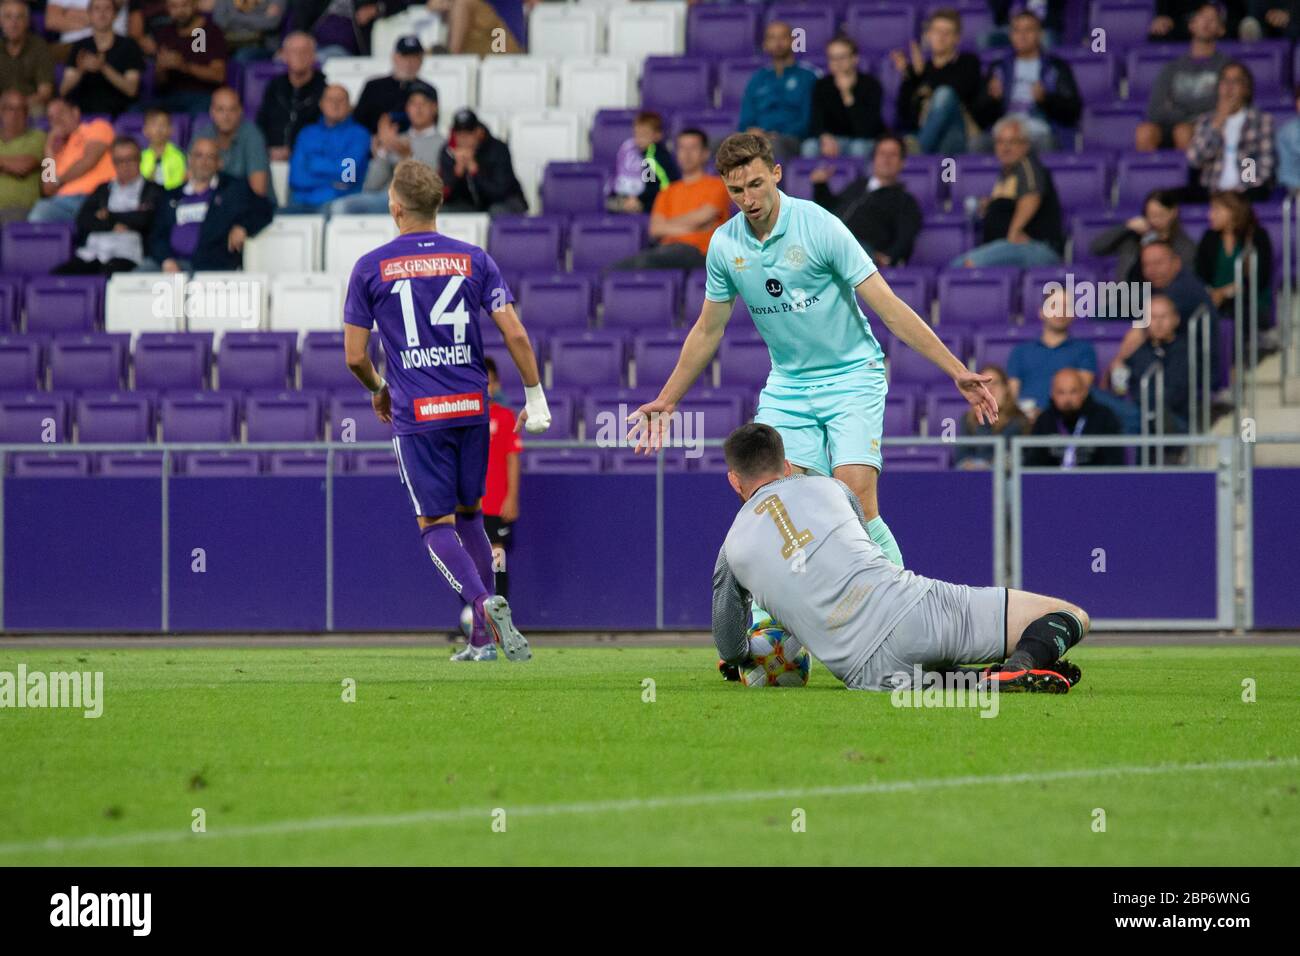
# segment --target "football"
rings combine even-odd
[[[801,687],[807,685],[811,667],[811,656],[796,636],[787,633],[780,625],[768,620],[754,626],[749,633],[750,665],[740,673],[743,684],[749,688],[769,687]]]

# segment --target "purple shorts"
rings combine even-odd
[[[416,515],[435,518],[454,513],[457,506],[476,506],[484,495],[491,425],[485,422],[469,426],[438,429],[393,437],[401,478],[407,489]]]

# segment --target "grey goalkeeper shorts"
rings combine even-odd
[[[923,670],[958,664],[976,664],[1003,660],[1006,655],[1006,625],[1007,589],[1002,587],[974,587],[935,581],[927,593],[903,618],[857,672],[849,675],[844,682],[849,688],[887,691],[912,685],[915,665]],[[901,685],[895,678],[896,673],[903,675]]]

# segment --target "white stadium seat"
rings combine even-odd
[[[437,231],[443,235],[481,247],[486,247],[490,216],[486,213],[440,213],[437,218]]]
[[[335,215],[330,218],[325,231],[325,272],[342,277],[346,283],[358,258],[397,236],[397,228],[390,216],[382,215]]]
[[[348,91],[351,104],[355,106],[367,80],[391,74],[391,59],[387,57],[333,57],[326,60],[321,68],[328,83],[343,85]]]
[[[446,26],[442,16],[429,11],[422,3],[408,8],[400,13],[375,21],[371,36],[371,49],[377,58],[390,58],[397,41],[402,37],[413,34],[419,37],[425,50],[446,42]]]
[[[634,63],[626,59],[614,57],[593,57],[589,58],[572,58],[561,61],[559,79],[559,105],[561,109],[582,111],[592,115],[600,109],[618,109],[635,107],[639,101]]]
[[[542,173],[548,162],[584,160],[589,152],[589,145],[582,134],[585,124],[585,116],[575,111],[551,110],[534,114],[513,116],[510,123],[510,147],[514,168],[531,209],[536,210],[539,206],[539,192]]]
[[[539,3],[530,11],[528,23],[528,50],[533,55],[561,57],[591,56],[602,52],[604,44],[604,20],[602,8],[596,6],[555,3]]]
[[[445,134],[449,129],[454,112],[465,107],[475,109],[478,101],[478,58],[472,55],[464,56],[439,55],[425,57],[419,73],[420,78],[431,84],[438,94],[439,112],[439,127]]]
[[[183,274],[130,272],[115,274],[109,278],[106,289],[105,328],[107,332],[130,333],[134,336],[142,332],[177,332],[183,328],[183,311],[185,278]]]
[[[323,215],[282,215],[276,217],[262,232],[246,241],[244,249],[244,269],[254,272],[304,272],[319,271],[321,267],[324,225]]]
[[[479,71],[479,103],[482,109],[515,113],[542,110],[554,104],[554,69],[551,61],[541,57],[521,55],[517,56],[491,56],[484,59]]]
[[[509,142],[509,124],[510,118],[509,114],[501,112],[476,109],[475,112],[481,122],[494,137],[503,141]]]
[[[286,272],[275,275],[271,282],[270,330],[275,331],[337,331],[342,328],[343,305],[348,277],[335,274],[324,274],[317,272]]]
[[[608,12],[607,45],[609,54],[637,59],[652,55],[681,55],[685,48],[685,31],[686,3],[675,0],[660,0],[660,2],[627,4],[611,7]]]
[[[198,332],[215,332],[218,338],[226,331],[259,331],[265,328],[267,313],[268,278],[266,273],[211,271],[207,272],[195,272],[185,286],[186,330]]]

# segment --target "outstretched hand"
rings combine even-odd
[[[632,426],[627,436],[629,441],[635,440],[634,453],[654,453],[664,448],[670,422],[670,417],[676,405],[660,398],[639,407],[627,419],[627,423]]]
[[[987,386],[992,380],[992,376],[966,371],[954,377],[954,382],[963,395],[974,409],[977,421],[981,424],[993,425],[998,419],[998,405]]]

